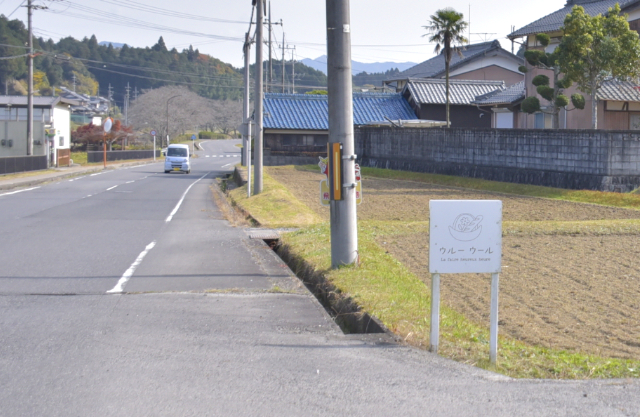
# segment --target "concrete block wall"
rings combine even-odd
[[[578,189],[588,189],[626,192],[640,186],[640,132],[630,131],[508,129],[409,129],[383,128],[357,128],[355,136],[356,152],[363,166],[368,166],[473,177],[500,181]]]

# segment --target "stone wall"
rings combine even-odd
[[[428,129],[369,127],[356,129],[355,136],[356,153],[362,166],[472,177],[499,181],[568,188],[627,192],[640,186],[640,132],[630,131],[510,129],[455,129],[434,128]]]

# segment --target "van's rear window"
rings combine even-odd
[[[187,155],[187,149],[183,148],[168,148],[167,152],[167,156],[171,156],[186,157]]]

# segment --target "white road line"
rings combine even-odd
[[[132,183],[136,181],[133,180],[131,181],[126,182],[126,184]]]
[[[179,209],[184,199],[191,188],[194,185],[208,175],[210,173],[207,173],[194,182],[186,189],[181,198],[173,210],[170,214],[166,219],[165,221],[166,223],[170,222]]]
[[[28,191],[33,190],[40,188],[41,187],[34,187],[32,188],[31,188],[15,191],[2,194],[0,194],[0,197],[4,196],[9,195],[15,194]]]
[[[108,188],[107,191],[111,190],[117,187],[119,185],[115,185],[115,186]]]
[[[227,167],[231,165],[233,165],[233,163],[231,163],[229,164],[223,165],[222,168]]]
[[[96,173],[94,174],[89,175],[91,176],[95,176],[103,174],[101,173]]]
[[[145,248],[131,265],[125,272],[119,280],[115,287],[106,293],[122,293],[125,285],[128,282],[135,271],[149,251],[156,245],[156,241],[153,241]]]

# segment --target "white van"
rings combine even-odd
[[[180,171],[189,174],[190,172],[190,149],[188,145],[178,144],[170,144],[167,149],[166,153],[166,157],[164,165],[164,172],[169,173],[172,171]]]

